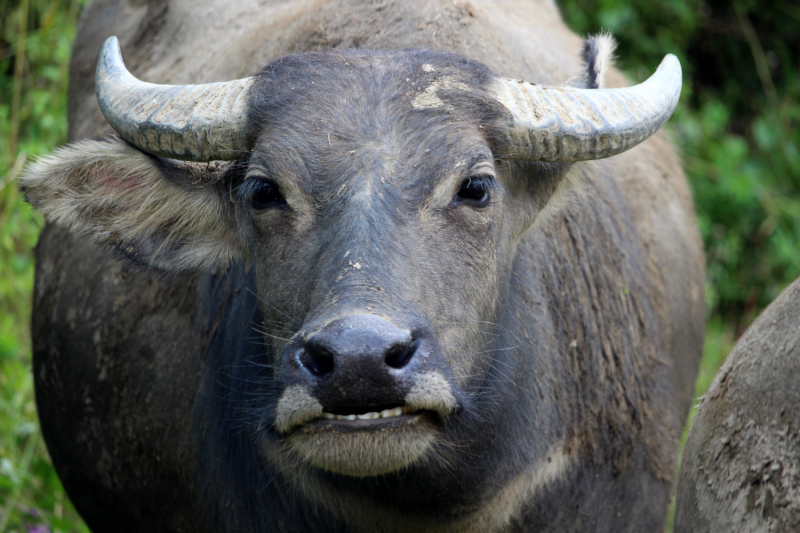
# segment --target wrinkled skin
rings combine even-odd
[[[633,150],[607,160],[570,165],[520,164],[494,158],[491,135],[478,127],[495,112],[455,102],[461,120],[443,120],[440,111],[397,111],[381,97],[417,75],[424,81],[420,65],[364,60],[370,68],[403,73],[386,84],[345,97],[359,79],[331,79],[337,91],[307,85],[325,70],[309,67],[305,88],[288,106],[279,94],[254,121],[255,149],[247,163],[205,170],[235,202],[230,220],[240,221],[243,260],[220,273],[167,273],[134,265],[55,226],[46,226],[38,246],[33,328],[37,400],[47,445],[70,497],[93,530],[251,530],[638,531],[663,527],[678,436],[689,404],[702,340],[702,253],[686,182],[670,145],[660,133]],[[140,79],[160,83],[192,83],[243,77],[286,53],[353,47],[394,50],[415,46],[448,50],[476,60],[502,75],[556,85],[580,74],[580,40],[566,29],[550,3],[316,2],[241,4],[221,10],[209,3],[95,3],[86,10],[75,45],[70,92],[70,138],[74,140],[109,132],[94,101],[91,73],[103,38],[118,35],[129,67]],[[398,397],[406,397],[423,374],[441,376],[459,407],[451,412],[430,411],[410,428],[393,428],[395,439],[362,432],[346,438],[327,432],[329,456],[320,458],[301,429],[277,424],[281,401],[293,385],[308,388],[327,407],[386,402],[386,382],[356,364],[343,379],[368,381],[359,393],[312,378],[294,356],[339,319],[370,329],[374,315],[414,334],[421,347],[404,377],[390,382]],[[286,207],[249,210],[246,184],[266,174],[282,187]],[[498,183],[487,206],[453,203],[464,178],[489,175]],[[612,72],[611,85],[624,83]]]
[[[684,451],[676,499],[675,531],[680,533],[714,531],[762,532],[766,531],[787,532],[800,529],[800,361],[800,280],[795,280],[761,315],[741,338],[721,369],[704,397],[690,431]]]

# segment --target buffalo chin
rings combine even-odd
[[[314,466],[329,472],[356,477],[375,476],[392,472],[402,469],[417,461],[427,453],[436,439],[436,432],[425,415],[413,415],[388,427],[382,423],[373,428],[365,427],[365,424],[344,424],[315,422],[297,430],[287,438],[289,447],[304,460]]]

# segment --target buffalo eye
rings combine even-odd
[[[287,204],[285,199],[281,193],[279,188],[275,183],[270,180],[264,179],[252,179],[248,185],[250,202],[253,209],[258,210],[263,210],[271,208],[282,207]]]
[[[464,179],[461,184],[454,200],[455,205],[463,203],[477,207],[482,207],[488,204],[490,199],[490,195],[493,178],[488,176],[472,176]]]

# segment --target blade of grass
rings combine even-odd
[[[25,49],[27,33],[27,24],[29,0],[22,0],[20,7],[18,35],[17,36],[17,47],[15,61],[15,68],[12,92],[11,123],[11,132],[9,145],[11,158],[16,152],[18,143],[19,127],[19,116],[23,76],[24,78]]]
[[[16,179],[20,174],[27,160],[27,154],[23,149],[18,155],[12,167],[0,180],[0,193],[8,184],[12,184],[16,185]]]
[[[10,497],[6,500],[6,504],[0,517],[0,533],[5,532],[12,513],[16,507],[19,500],[22,488],[24,484],[20,479],[20,482],[15,484]],[[28,435],[26,446],[24,450],[21,462],[18,466],[18,470],[24,472],[28,472],[39,435],[38,431]]]

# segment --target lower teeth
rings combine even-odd
[[[327,419],[344,420],[369,420],[383,418],[390,418],[400,416],[412,412],[411,408],[407,406],[384,410],[380,412],[370,412],[357,415],[353,414],[347,415],[338,415],[326,412],[322,412],[322,417]]]

